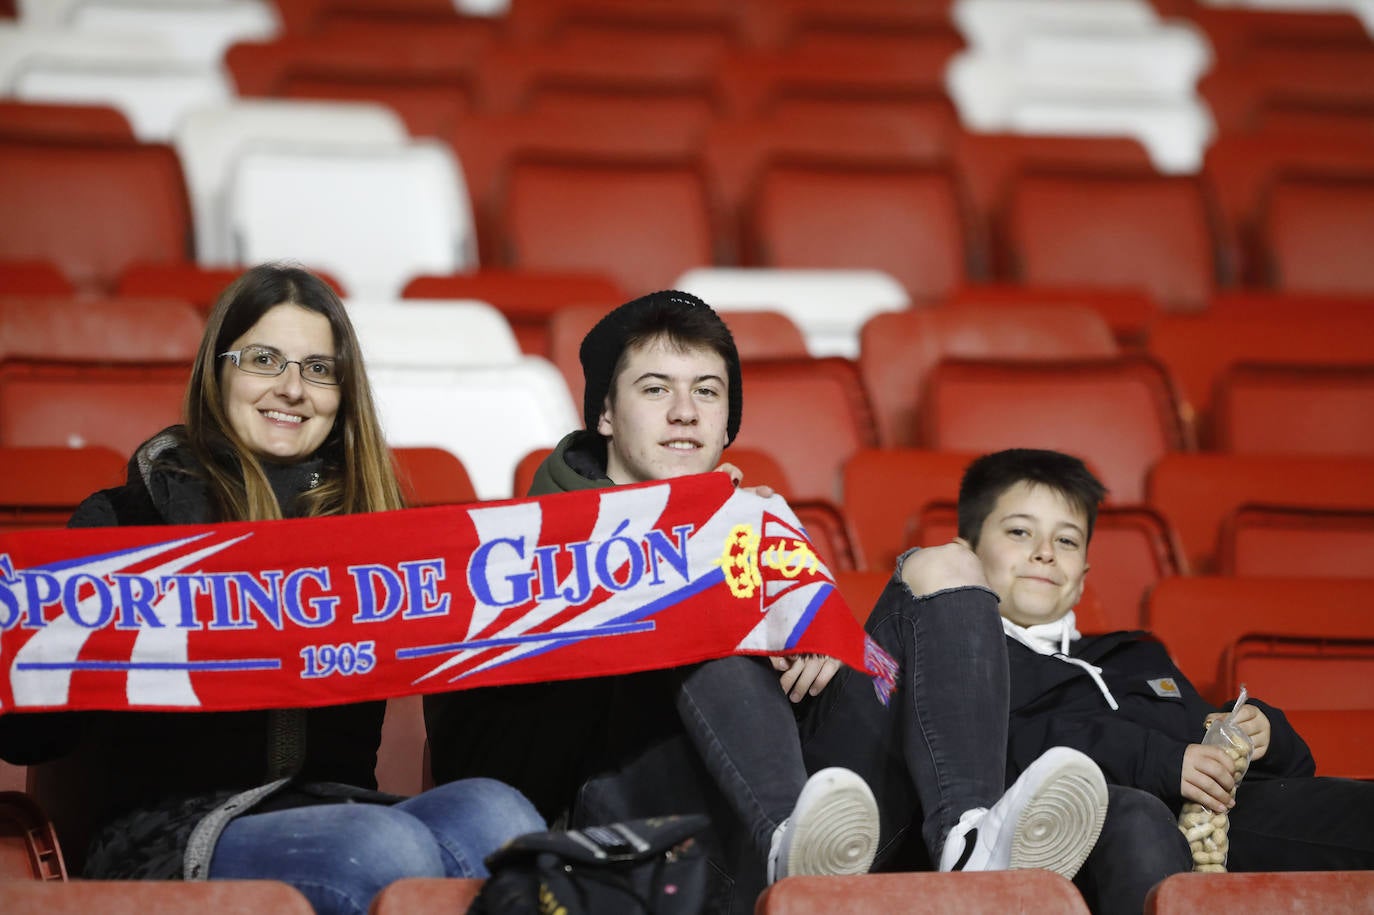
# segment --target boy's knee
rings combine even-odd
[[[352,879],[363,885],[375,887],[374,893],[394,880],[406,877],[441,877],[446,874],[438,846],[432,833],[422,821],[401,811],[386,807],[369,805],[350,805],[357,817],[350,817],[347,834],[341,837],[340,868],[349,870]]]

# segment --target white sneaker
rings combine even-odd
[[[872,865],[879,839],[879,816],[875,799],[867,783],[853,771],[838,766],[819,770],[809,778],[798,798],[792,813],[775,831],[768,859],[767,879],[770,884],[790,875],[843,875],[867,873]]]
[[[947,837],[940,861],[940,871],[962,870],[969,871],[1044,868],[1072,879],[1088,856],[1101,831],[1107,808],[1107,788],[1099,767],[1085,754],[1067,747],[1053,747],[1031,764],[992,808],[966,811]]]

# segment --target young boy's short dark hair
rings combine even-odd
[[[979,457],[969,464],[962,478],[958,500],[958,535],[976,549],[983,524],[1004,492],[1020,482],[1044,485],[1064,496],[1070,504],[1083,512],[1087,519],[1086,538],[1091,539],[1099,505],[1107,490],[1080,459],[1057,451],[1037,449],[1009,449]]]

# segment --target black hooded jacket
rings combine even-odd
[[[1075,641],[1070,655],[1101,668],[1103,680],[1120,707],[1114,711],[1086,671],[1054,657],[1039,654],[1014,639],[1007,638],[1011,683],[1008,759],[1009,782],[1047,749],[1060,744],[1083,751],[1100,765],[1108,782],[1139,788],[1157,796],[1175,808],[1181,805],[1180,785],[1184,752],[1189,744],[1200,742],[1205,733],[1205,717],[1218,709],[1202,698],[1170,659],[1164,646],[1143,631],[1121,631]],[[1273,732],[1268,752],[1249,769],[1246,779],[1313,776],[1315,768],[1309,749],[1280,710],[1251,699],[1268,718]]]

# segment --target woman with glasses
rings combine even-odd
[[[374,774],[385,703],[379,701],[320,708],[211,713],[119,712],[0,716],[0,755],[22,765],[62,756],[60,772],[38,766],[39,794],[80,808],[80,819],[94,825],[82,875],[103,879],[266,878],[293,883],[321,913],[365,913],[374,894],[393,879],[409,876],[485,876],[482,858],[515,835],[545,828],[531,804],[513,788],[487,778],[454,782],[407,800],[377,792]],[[125,485],[93,494],[73,514],[70,526],[193,524],[382,511],[403,507],[352,326],[339,299],[323,281],[302,269],[269,265],[252,268],[227,289],[211,312],[185,397],[185,424],[159,433],[136,450]]]

